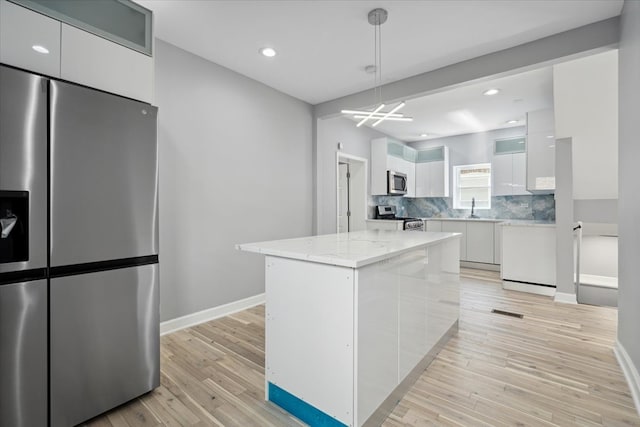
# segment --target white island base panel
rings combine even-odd
[[[274,256],[266,256],[266,398],[312,426],[349,426],[380,425],[402,396],[408,390],[451,335],[457,332],[459,313],[459,239],[448,238],[423,248],[411,250],[359,268],[348,267]]]

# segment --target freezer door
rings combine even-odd
[[[80,423],[149,391],[159,386],[159,307],[158,264],[50,279],[50,305],[51,427],[66,427]]]
[[[156,108],[147,104],[62,82],[51,81],[51,114],[51,267],[151,255],[158,253],[157,173]]]
[[[0,285],[0,425],[16,427],[47,426],[47,284],[45,279],[37,281]]]
[[[0,65],[0,222],[2,230],[0,238],[0,273],[26,270],[46,267],[47,259],[47,128],[47,79],[28,73]]]

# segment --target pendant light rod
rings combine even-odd
[[[406,105],[402,101],[388,112],[383,111],[384,106],[382,94],[382,60],[381,37],[381,25],[387,21],[388,17],[388,13],[385,9],[379,8],[371,10],[368,14],[368,22],[375,27],[374,36],[374,85],[374,100],[373,105],[379,104],[378,107],[371,111],[357,110],[342,110],[342,114],[351,114],[356,119],[360,120],[356,125],[358,128],[370,120],[373,120],[372,128],[386,120],[395,121],[412,121],[413,117],[406,117],[402,114],[396,112]]]

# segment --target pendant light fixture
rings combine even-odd
[[[364,110],[342,110],[341,113],[351,115],[356,119],[360,120],[356,125],[358,128],[370,120],[373,121],[372,126],[374,127],[386,120],[395,121],[411,121],[414,119],[396,112],[406,105],[402,101],[393,107],[389,112],[384,111],[385,105],[382,101],[382,84],[381,80],[382,70],[381,39],[381,25],[387,21],[388,13],[385,9],[379,8],[371,10],[368,14],[368,22],[375,27],[374,36],[374,55],[375,63],[374,67],[368,66],[367,69],[373,68],[375,74],[374,91],[374,105],[379,104],[376,108],[370,111]]]

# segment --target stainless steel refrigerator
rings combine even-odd
[[[37,76],[0,65],[0,221],[4,229],[13,224],[8,236],[0,240],[0,405],[0,425],[47,425],[40,421],[43,413],[53,427],[75,425],[147,392],[159,385],[158,189],[156,130],[157,109],[151,105],[64,82]],[[34,332],[24,330],[23,325],[30,326]]]

